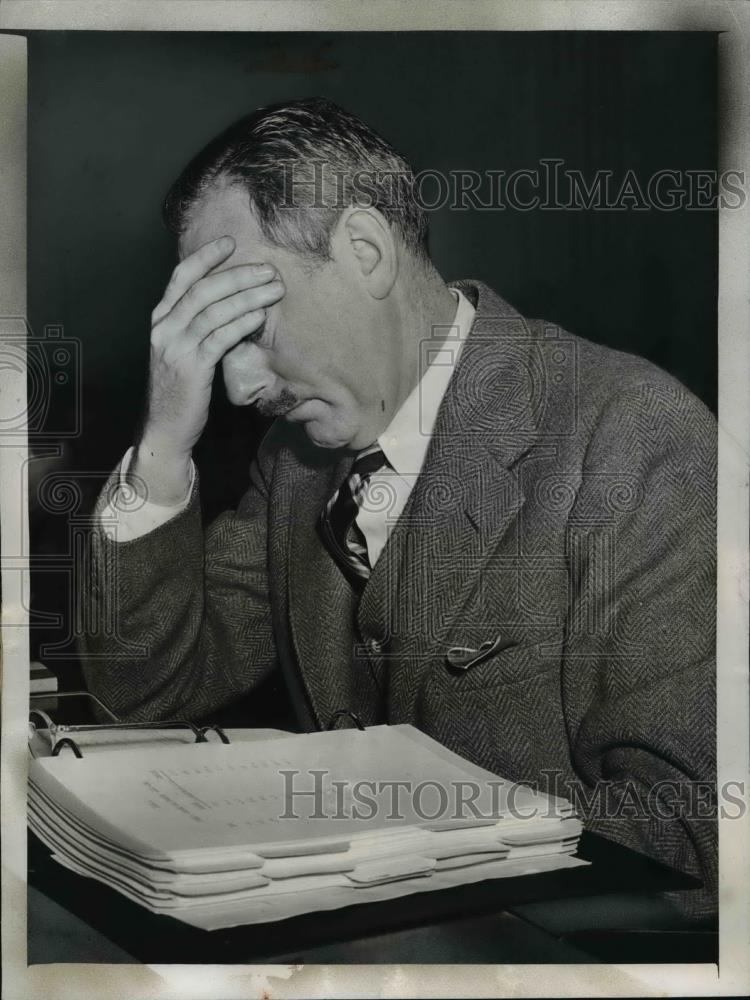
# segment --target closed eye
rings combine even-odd
[[[257,329],[243,337],[240,343],[248,343],[255,344],[260,342],[263,338],[265,333],[266,325],[265,320]]]

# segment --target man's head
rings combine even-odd
[[[224,131],[191,162],[169,192],[165,205],[165,221],[178,238],[181,258],[211,240],[227,235],[235,239],[235,251],[220,267],[256,262],[272,263],[284,283],[285,295],[268,309],[261,336],[240,343],[225,355],[222,364],[229,399],[238,406],[254,402],[265,413],[303,422],[310,439],[324,447],[366,447],[383,430],[415,379],[406,362],[402,326],[415,276],[433,273],[426,251],[426,215],[414,196],[412,172],[405,160],[358,119],[323,99],[311,99],[259,110]]]

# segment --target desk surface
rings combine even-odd
[[[49,962],[246,963],[254,962],[419,963],[587,962],[597,960],[522,915],[524,906],[550,901],[623,894],[634,895],[697,887],[697,881],[596,835],[584,833],[578,854],[592,862],[590,866],[521,877],[488,881],[445,891],[419,893],[396,900],[364,904],[254,927],[206,932],[150,912],[94,880],[83,878],[55,863],[38,839],[29,833],[29,963]]]

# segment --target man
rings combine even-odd
[[[686,783],[713,778],[715,426],[707,410],[678,382],[642,359],[617,353],[524,318],[480,281],[445,284],[426,253],[426,225],[408,164],[358,119],[320,99],[261,110],[224,132],[189,165],[166,199],[166,219],[177,236],[180,261],[153,316],[149,401],[142,434],[103,493],[92,539],[93,583],[87,594],[89,633],[82,644],[88,686],[125,719],[202,718],[251,691],[273,671],[281,671],[302,728],[325,727],[340,708],[354,712],[365,724],[410,722],[476,763],[512,779],[607,793],[587,823],[593,829],[701,877],[707,888],[685,904],[699,916],[715,903],[715,824],[681,814]],[[220,363],[230,401],[277,417],[252,466],[250,487],[235,511],[221,516],[204,534],[192,450],[206,424],[212,381]],[[634,798],[653,803],[649,816],[633,816]],[[116,598],[117,630],[104,627]]]

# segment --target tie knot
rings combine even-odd
[[[383,466],[386,462],[385,455],[378,445],[373,445],[358,455],[353,465],[350,476],[358,476],[363,481]]]

